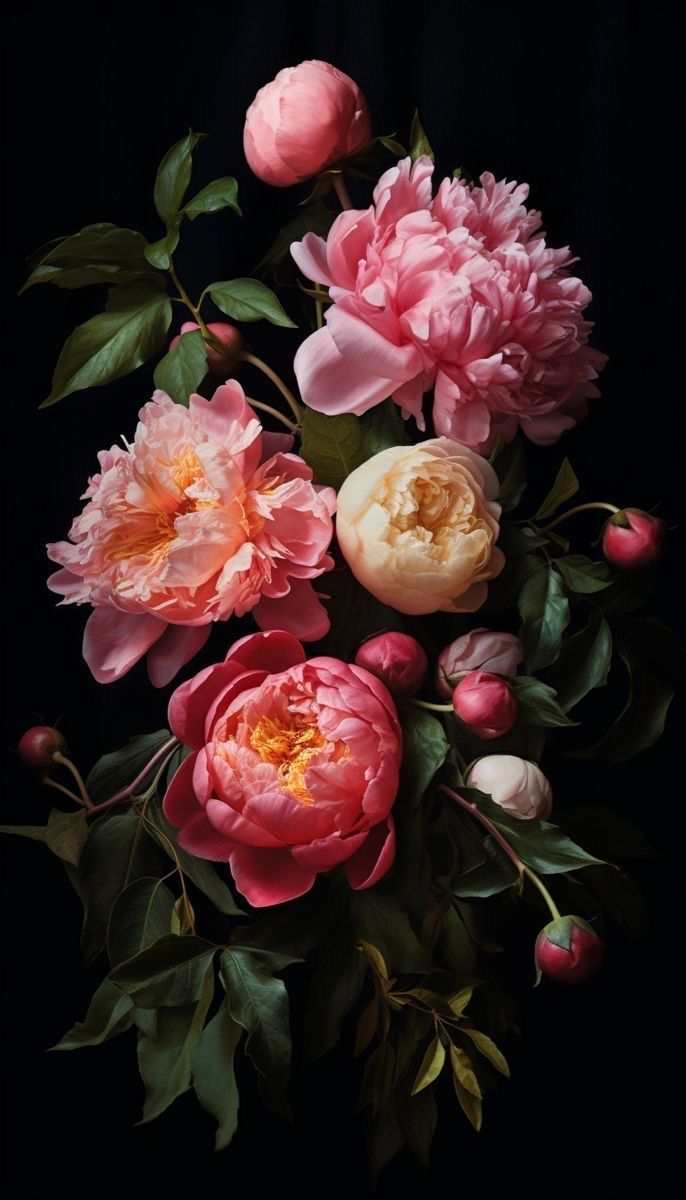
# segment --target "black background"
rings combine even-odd
[[[588,422],[551,452],[530,455],[535,487],[544,492],[565,452],[583,480],[583,496],[652,508],[676,523],[681,439],[682,344],[676,340],[675,298],[682,285],[676,129],[678,74],[676,31],[667,4],[442,4],[426,0],[407,16],[391,3],[254,3],[105,8],[25,6],[10,36],[8,165],[10,298],[23,278],[25,256],[40,243],[96,220],[110,220],[160,236],[150,194],[157,160],[190,124],[211,136],[198,155],[198,184],[230,172],[238,177],[244,215],[203,218],[188,229],[178,268],[191,293],[211,280],[249,272],[304,192],[269,189],[251,176],[241,155],[242,116],[256,90],[282,67],[312,56],[330,60],[356,78],[368,99],[376,132],[405,137],[415,103],[436,151],[439,178],[457,165],[528,181],[553,245],[571,244],[593,294],[594,343],[611,356]],[[514,1078],[488,1101],[484,1131],[477,1138],[462,1120],[447,1087],[431,1171],[426,1175],[406,1151],[381,1175],[379,1197],[445,1189],[473,1197],[509,1196],[674,1195],[676,1116],[667,1090],[680,1080],[672,1060],[678,1037],[674,921],[679,823],[678,738],[674,717],[661,744],[628,765],[598,768],[558,760],[559,784],[567,799],[591,802],[604,796],[639,823],[659,850],[659,860],[636,868],[653,919],[651,938],[635,946],[613,930],[604,974],[578,990],[544,987],[524,996],[523,1039],[506,1046]],[[211,1123],[187,1096],[151,1126],[136,1128],[141,1099],[132,1038],[75,1054],[43,1053],[85,1010],[97,976],[83,972],[78,951],[78,910],[59,864],[35,844],[4,838],[3,962],[8,965],[6,998],[7,1176],[11,1196],[185,1194],[184,1177],[197,1189],[295,1196],[366,1195],[369,1188],[360,1129],[353,1112],[356,1083],[346,1048],[297,1078],[294,1128],[262,1109],[246,1072],[239,1134],[227,1153],[212,1155]],[[16,349],[17,368],[4,427],[9,746],[40,714],[51,723],[60,713],[76,761],[84,767],[134,734],[163,725],[167,693],[151,695],[140,667],[109,689],[96,685],[79,659],[84,610],[59,609],[46,589],[45,541],[64,537],[97,450],[130,431],[151,387],[146,369],[100,392],[80,393],[38,414],[59,348],[73,325],[93,312],[94,293],[36,289],[21,300],[4,349]],[[41,822],[47,797],[25,783],[17,758],[9,756],[9,791],[3,821]],[[253,325],[250,336],[257,351],[286,372],[299,336]],[[676,620],[676,532],[654,613]],[[366,184],[352,189],[357,203],[368,204]],[[244,377],[255,396],[271,398],[254,379]],[[579,525],[575,550],[595,530]]]

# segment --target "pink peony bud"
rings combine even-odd
[[[506,681],[497,675],[482,671],[474,671],[464,675],[453,692],[452,701],[455,712],[470,733],[484,740],[490,740],[504,735],[513,727],[519,712],[519,705]]]
[[[420,687],[427,673],[428,667],[427,656],[418,641],[409,635],[398,632],[386,632],[371,638],[363,643],[358,649],[355,655],[355,663],[377,676],[394,696],[404,697],[413,695]]]
[[[537,818],[545,821],[549,816],[552,806],[552,791],[549,781],[537,765],[527,760],[511,755],[488,755],[478,760],[470,770],[466,781],[468,785],[490,795],[492,800],[513,816],[524,819]]]
[[[549,922],[538,935],[535,946],[535,959],[537,967],[544,975],[561,983],[575,983],[585,981],[599,969],[604,955],[604,943],[588,923],[577,916],[566,915]]]
[[[620,511],[610,517],[605,526],[602,537],[602,548],[606,559],[611,565],[624,570],[640,570],[651,565],[659,559],[663,553],[666,536],[665,524],[659,519],[639,509],[627,508]]]
[[[36,726],[25,732],[20,740],[18,747],[19,756],[24,766],[41,777],[47,775],[53,765],[56,754],[64,754],[66,750],[66,742],[62,734],[56,728],[45,726]]]
[[[225,379],[233,372],[244,346],[242,337],[238,329],[230,323],[224,322],[214,322],[207,325],[208,331],[226,348],[221,351],[210,344],[205,345],[208,368],[211,373]],[[184,334],[199,329],[197,324],[189,321],[183,324],[179,334],[172,339],[169,347],[170,351],[174,349]]]
[[[518,638],[512,634],[495,632],[483,627],[479,627],[460,637],[445,647],[438,660],[435,684],[440,695],[450,699],[461,677],[468,672],[480,670],[512,677],[523,659],[523,651]]]
[[[366,101],[354,81],[331,64],[317,60],[308,60],[296,66],[282,69],[273,81],[262,87],[247,111],[244,132],[244,151],[249,165],[255,174],[266,183],[279,187],[289,186],[311,178],[327,167],[355,154],[371,141],[371,121]]]

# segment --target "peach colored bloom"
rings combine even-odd
[[[205,669],[173,692],[168,709],[172,732],[194,750],[177,771],[164,798],[164,811],[171,823],[180,828],[179,845],[198,858],[229,862],[237,887],[254,907],[277,904],[308,892],[318,875],[344,862],[349,884],[357,890],[372,886],[392,866],[395,852],[394,826],[390,811],[397,795],[402,736],[394,703],[382,682],[362,668],[328,657],[318,657],[307,662],[300,642],[282,630],[250,635],[233,645],[224,662]]]
[[[339,545],[357,579],[378,599],[406,614],[474,611],[486,601],[488,580],[498,575],[504,566],[504,556],[495,544],[498,537],[500,508],[495,500],[500,483],[488,462],[464,446],[447,438],[436,438],[411,446],[390,447],[374,456],[351,473],[339,490],[336,528]]]
[[[206,641],[212,622],[251,612],[262,628],[286,627],[306,641],[321,638],[330,625],[310,581],[334,565],[326,552],[331,539],[335,494],[332,489],[313,486],[311,468],[289,450],[293,440],[287,435],[264,433],[239,384],[233,380],[219,387],[210,401],[193,394],[186,409],[160,391],[141,409],[134,442],[99,453],[101,472],[92,477],[84,497],[88,502],[70,529],[70,540],[48,545],[49,557],[63,568],[48,579],[49,588],[65,597],[63,603],[91,604],[94,608],[85,628],[83,654],[97,681],[107,683],[122,677],[147,651],[149,676],[154,685],[163,687]]]
[[[293,257],[307,278],[328,286],[334,303],[326,311],[326,325],[301,344],[294,365],[304,402],[321,412],[361,414],[389,396],[423,428],[422,395],[434,387],[434,429],[475,449],[489,450],[498,434],[510,441],[519,426],[535,443],[550,444],[586,414],[586,397],[599,395],[593,381],[606,358],[587,344],[591,324],[581,316],[591,293],[568,269],[575,260],[568,249],[549,248],[540,229],[540,214],[523,207],[529,188],[482,175],[479,186],[445,178],[432,199],[432,162],[421,156],[412,166],[408,157],[380,177],[370,209],[345,211],[335,221],[325,241],[311,232],[290,247]]]
[[[261,88],[247,112],[244,133],[244,150],[249,166],[260,179],[274,186],[288,186],[311,178],[328,166],[358,152],[371,141],[371,124],[367,104],[357,85],[350,77],[330,64],[319,60],[310,60],[280,70],[274,80]]]

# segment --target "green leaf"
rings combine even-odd
[[[682,685],[684,655],[682,642],[674,632],[657,620],[615,616],[613,620],[613,628],[618,652],[629,677],[628,695],[622,711],[607,733],[591,747],[573,752],[575,757],[599,757],[611,762],[625,761],[654,744],[663,731],[668,711],[676,689]]]
[[[569,602],[564,592],[559,574],[551,566],[537,571],[527,579],[519,595],[518,607],[522,620],[520,636],[524,649],[526,667],[530,672],[552,664],[559,655],[563,632],[569,622],[570,617]]]
[[[381,1170],[403,1147],[405,1138],[397,1117],[394,1104],[389,1104],[374,1114],[368,1133],[367,1146],[370,1168],[374,1185]]]
[[[167,934],[143,950],[133,958],[114,968],[109,978],[131,997],[137,1008],[171,1007],[187,1005],[196,1001],[201,994],[207,969],[218,947],[201,938],[191,935],[183,937]]]
[[[331,621],[331,628],[322,644],[321,652],[350,662],[360,642],[374,633],[389,630],[403,630],[403,620],[394,609],[381,603],[359,584],[346,564],[321,578],[319,590],[330,599],[327,607]]]
[[[0,833],[5,834],[10,834],[45,843],[46,842],[47,826],[0,825]]]
[[[350,473],[364,461],[363,434],[361,422],[353,415],[328,416],[305,406],[303,410],[301,455],[313,471],[315,482],[339,488]]]
[[[455,973],[467,977],[472,976],[476,970],[477,960],[477,953],[476,946],[464,922],[452,904],[445,909],[442,917],[438,944],[441,955],[448,968]]]
[[[208,370],[206,347],[200,330],[192,330],[182,335],[177,345],[162,358],[155,368],[154,377],[155,387],[161,389],[175,401],[188,407],[190,396],[196,393]]]
[[[411,973],[423,973],[430,968],[430,959],[411,926],[407,913],[400,907],[395,899],[374,889],[351,893],[350,901],[351,917],[357,936],[369,942],[382,952],[390,970]]]
[[[161,878],[146,877],[134,881],[122,891],[115,902],[110,915],[107,934],[107,953],[112,965],[121,964],[132,958],[161,938],[169,934],[174,903],[174,896]]]
[[[290,962],[301,961],[321,940],[325,932],[334,922],[339,914],[344,896],[334,890],[323,897],[308,895],[275,910],[249,924],[236,927],[232,933],[230,941],[257,954],[262,957],[279,954]]]
[[[408,444],[409,440],[406,423],[401,416],[400,409],[390,397],[358,418],[362,436],[362,461],[366,461],[370,458],[388,448]]]
[[[612,809],[602,805],[594,805],[568,809],[564,815],[565,828],[574,838],[588,847],[592,852],[612,860],[619,859],[649,859],[655,857],[657,851],[647,840],[642,832]]]
[[[497,501],[504,513],[513,511],[518,505],[527,486],[526,463],[521,437],[517,436],[511,441],[502,445],[490,460],[496,471],[500,482],[500,489],[498,494]]]
[[[238,1120],[239,1097],[234,1068],[234,1056],[244,1029],[231,1017],[227,998],[224,997],[216,1014],[206,1026],[192,1052],[192,1081],[199,1103],[216,1121],[218,1126],[215,1139],[215,1150],[219,1151],[229,1145],[237,1128]]]
[[[154,201],[159,216],[165,224],[170,223],[182,207],[184,197],[190,182],[193,150],[207,135],[196,133],[190,130],[188,134],[173,145],[164,157],[158,169],[154,190]]]
[[[180,1095],[190,1088],[193,1052],[200,1038],[214,991],[214,975],[211,963],[207,963],[196,1002],[177,1007],[165,1007],[157,1009],[155,1016],[154,1034],[139,1033],[138,1048],[139,1069],[145,1085],[146,1095],[141,1124],[157,1117]]]
[[[448,742],[441,722],[429,713],[410,704],[400,706],[401,721],[403,730],[403,757],[401,776],[403,792],[410,797],[411,807],[416,807],[448,754]]]
[[[410,144],[409,152],[411,160],[413,163],[421,156],[428,156],[432,162],[435,161],[434,153],[422,125],[419,117],[418,110],[416,110],[411,124],[409,140]]]
[[[468,872],[458,874],[452,881],[451,889],[454,895],[462,899],[475,898],[486,898],[501,893],[514,885],[518,879],[518,872],[506,855],[498,849],[495,842],[487,838],[483,845],[489,847],[490,853],[486,861]]]
[[[399,1119],[408,1147],[426,1169],[429,1165],[429,1154],[438,1119],[438,1110],[434,1088],[427,1088],[411,1098],[400,1094],[396,1100]]]
[[[506,1077],[510,1078],[510,1070],[505,1057],[493,1041],[486,1035],[462,1023],[459,1030],[470,1039],[479,1051],[491,1064],[497,1071]]]
[[[413,1085],[411,1094],[414,1095],[426,1088],[437,1079],[443,1068],[446,1057],[445,1048],[437,1034],[430,1042],[424,1055]]]
[[[67,813],[52,808],[45,831],[45,842],[55,855],[64,861],[78,867],[82,850],[88,836],[88,828],[85,810]]]
[[[407,152],[404,146],[397,141],[393,136],[379,136],[378,141],[393,155],[400,158],[406,156]]]
[[[566,457],[562,463],[552,488],[535,514],[535,519],[543,519],[553,514],[559,506],[576,494],[579,489],[579,482],[569,461]]]
[[[306,233],[312,232],[321,237],[326,237],[337,214],[319,201],[300,211],[288,224],[281,228],[274,242],[255,269],[257,273],[265,273],[277,267],[289,254],[293,242],[302,240]]]
[[[212,903],[219,912],[227,916],[246,915],[237,904],[230,890],[220,877],[214,865],[208,861],[196,858],[182,849],[177,842],[178,831],[167,820],[157,799],[148,804],[147,817],[161,834],[160,845],[173,862],[178,858],[184,874]]]
[[[126,283],[142,275],[152,275],[145,257],[146,241],[142,234],[135,231],[104,223],[100,226],[87,227],[71,237],[58,239],[57,244],[49,244],[39,256],[31,274],[21,289],[20,294],[37,283],[52,283],[61,287],[72,288],[101,283]]]
[[[40,407],[46,407],[74,392],[95,386],[101,386],[132,372],[157,353],[164,341],[171,319],[171,303],[161,284],[152,279],[141,279],[111,289],[105,313],[97,315],[76,328],[65,343],[56,366],[50,394]]]
[[[94,822],[82,850],[76,877],[76,883],[84,908],[84,916],[81,943],[87,961],[92,961],[104,946],[109,916],[117,897],[129,883],[146,876],[157,876],[160,872],[160,851],[149,836],[136,812],[130,809],[123,813],[115,815],[105,814]]]
[[[269,972],[263,962],[246,950],[235,947],[224,951],[221,956],[221,972],[232,1018],[247,1032],[246,1050],[257,1070],[273,1088],[280,1092],[285,1089],[290,1071],[291,1041],[287,992],[284,983]]]
[[[570,719],[557,701],[555,690],[535,677],[519,676],[510,681],[511,688],[522,709],[522,716],[530,724],[540,727],[559,727],[572,726],[577,723]]]
[[[94,994],[84,1021],[75,1025],[52,1049],[57,1050],[70,1050],[88,1046],[98,1045],[114,1037],[130,1028],[132,1021],[131,1013],[133,1006],[131,999],[109,980],[105,979]]]
[[[342,924],[324,941],[320,948],[317,967],[312,980],[305,1022],[307,1054],[310,1059],[316,1059],[329,1051],[338,1042],[342,1020],[358,1000],[366,974],[364,957],[357,948],[351,930]]]
[[[161,239],[145,247],[145,259],[153,267],[165,270],[170,268],[172,257],[179,243],[180,237],[180,218],[176,219],[168,228],[167,232]]]
[[[481,1090],[475,1075],[472,1062],[467,1053],[459,1046],[451,1043],[450,1050],[451,1064],[455,1079],[459,1081],[463,1089],[479,1100],[481,1097]]]
[[[253,322],[264,318],[276,325],[288,328],[297,328],[296,324],[291,320],[273,291],[260,281],[252,278],[241,278],[213,283],[206,290],[210,295],[212,300],[221,311],[235,320],[245,322]]]
[[[587,624],[582,630],[563,640],[559,657],[549,676],[557,694],[557,702],[564,711],[569,711],[592,690],[605,685],[610,668],[612,655],[612,637],[609,625],[600,612],[593,612]]]
[[[650,931],[650,920],[642,895],[633,880],[621,870],[609,867],[590,869],[584,872],[583,882],[597,898],[605,910],[628,936],[637,940],[647,937]]]
[[[589,594],[601,591],[610,586],[612,579],[608,566],[604,562],[594,561],[582,555],[571,555],[555,559],[555,565],[562,575],[568,589],[574,593]]]
[[[462,1110],[476,1131],[479,1132],[482,1126],[483,1116],[482,1101],[465,1088],[455,1072],[453,1075],[453,1082],[458,1101]]]
[[[94,803],[100,803],[111,798],[132,783],[155,754],[172,737],[168,730],[163,729],[153,733],[134,737],[123,747],[100,758],[89,773],[86,783],[89,794]],[[144,785],[152,779],[152,771],[141,780],[140,789],[144,791]]]
[[[243,215],[237,201],[238,187],[237,180],[233,177],[222,177],[208,184],[190,201],[184,207],[184,213],[191,220],[202,214],[207,214],[222,210],[228,206],[239,215]]]
[[[504,809],[492,801],[490,797],[471,789],[461,788],[460,794],[478,805],[479,809],[505,834],[506,838],[523,862],[534,870],[544,874],[562,873],[584,867],[603,865],[601,861],[588,853],[573,842],[557,826],[532,818],[524,820],[507,814]]]

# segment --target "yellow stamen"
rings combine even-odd
[[[271,763],[277,767],[280,782],[301,803],[310,805],[316,802],[305,784],[305,775],[312,757],[328,745],[327,740],[316,725],[306,724],[299,716],[294,716],[290,725],[286,726],[276,719],[266,716],[261,718],[253,730],[250,739],[251,745],[259,754],[263,761]]]

